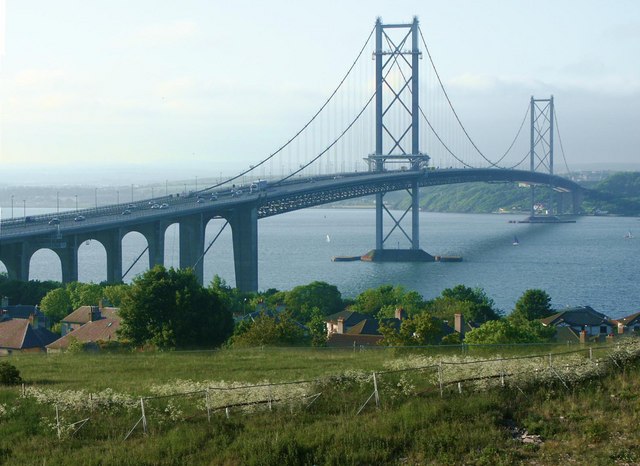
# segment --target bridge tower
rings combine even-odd
[[[376,48],[374,53],[376,84],[375,113],[376,120],[375,133],[375,153],[366,157],[370,171],[384,171],[392,165],[406,169],[419,171],[427,167],[429,156],[420,152],[419,143],[419,61],[421,54],[418,48],[419,31],[417,16],[409,24],[383,24],[379,17],[376,22],[375,34]],[[415,179],[407,190],[411,198],[411,204],[398,219],[384,206],[384,193],[376,194],[376,249],[369,254],[373,261],[410,261],[433,260],[432,256],[421,250],[419,244],[419,186]],[[384,249],[385,242],[396,228],[406,237],[410,244],[410,249]],[[411,235],[407,232],[400,223],[411,210]],[[385,236],[384,225],[385,214],[393,221],[393,227]]]
[[[532,96],[530,103],[530,171],[549,173],[550,175],[554,175],[554,96],[547,99],[537,99]],[[535,205],[535,187],[531,184],[531,216],[535,216],[536,212]],[[554,207],[554,197],[552,188],[548,204],[548,213],[552,216]]]

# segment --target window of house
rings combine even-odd
[[[607,333],[607,326],[600,326],[600,331],[601,335],[603,333]]]

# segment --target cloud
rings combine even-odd
[[[180,20],[161,24],[148,25],[137,31],[134,35],[136,42],[149,46],[155,46],[166,45],[191,39],[197,35],[199,31],[198,25],[194,21],[188,20]]]

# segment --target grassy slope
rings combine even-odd
[[[74,438],[58,441],[53,430],[45,425],[43,418],[53,419],[53,413],[27,400],[17,400],[16,389],[0,389],[0,402],[10,406],[18,402],[18,412],[0,417],[0,464],[118,464],[122,465],[241,464],[550,464],[638,464],[640,460],[638,410],[640,402],[640,369],[633,367],[569,392],[560,386],[523,392],[498,390],[474,394],[448,391],[443,399],[431,391],[399,402],[383,397],[380,412],[369,406],[359,417],[354,411],[370,394],[368,388],[337,396],[325,395],[309,410],[278,409],[247,414],[233,413],[228,420],[220,413],[214,414],[210,425],[202,415],[173,423],[150,423],[152,434],[144,439],[138,432],[124,443],[122,438],[140,416],[137,412],[119,416],[93,414],[90,423]],[[172,381],[177,378],[238,380],[242,381],[285,380],[339,373],[344,369],[380,369],[383,360],[395,357],[391,352],[375,351],[361,352],[271,351],[113,356],[22,356],[12,359],[27,380],[60,389],[84,387],[97,390],[107,387],[139,394],[151,383]],[[543,436],[545,441],[541,446],[525,445],[512,439],[506,425],[513,423]]]

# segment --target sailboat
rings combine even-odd
[[[515,246],[519,245],[519,241],[516,235],[515,237],[514,235],[513,242],[512,244]]]
[[[328,244],[331,240],[329,235],[327,233],[326,237],[326,241]]]
[[[632,231],[628,231],[624,237],[625,239],[629,239],[633,238],[633,236],[631,232]]]

